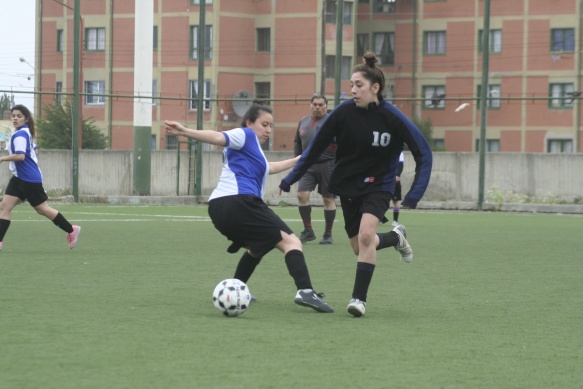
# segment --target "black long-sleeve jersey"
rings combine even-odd
[[[358,197],[375,192],[386,192],[393,193],[400,154],[406,143],[414,158],[416,164],[414,181],[402,204],[414,209],[424,194],[430,179],[432,164],[432,154],[428,143],[422,133],[404,114],[391,104],[381,100],[379,104],[371,103],[367,109],[357,107],[352,99],[344,102],[332,111],[294,168],[281,182],[280,188],[289,191],[289,187],[300,179],[306,171],[335,138],[337,147],[335,165],[328,188],[331,193],[345,197]]]

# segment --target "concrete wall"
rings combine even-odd
[[[583,154],[495,153],[486,155],[485,192],[509,193],[539,199],[553,197],[570,203],[583,197]],[[132,151],[120,150],[81,150],[79,154],[79,194],[99,196],[131,196],[133,183]],[[441,153],[435,153],[431,182],[423,201],[432,202],[476,202],[478,198],[479,155],[475,153]],[[152,151],[150,196],[177,196],[177,182],[180,196],[188,195],[188,152],[180,152],[180,172],[178,168],[178,153],[174,151]],[[52,150],[42,150],[39,156],[39,164],[43,173],[44,186],[47,191],[65,190],[65,194],[70,194],[72,185],[72,151]],[[203,197],[210,195],[218,180],[222,166],[222,151],[204,151],[203,156],[203,174],[202,187]],[[278,185],[286,172],[269,177],[265,198],[271,203],[295,197],[295,188],[287,195],[280,197]],[[414,177],[414,161],[410,153],[405,154],[405,167],[402,177],[404,193],[408,190]],[[8,166],[5,162],[0,169],[0,190],[4,189],[10,177]],[[292,157],[290,152],[269,152],[266,157],[272,162]],[[1,151],[0,155],[5,155],[7,151]],[[319,200],[315,194],[314,200]]]

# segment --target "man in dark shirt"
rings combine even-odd
[[[301,178],[298,183],[297,193],[299,212],[304,225],[304,230],[299,237],[301,242],[304,243],[317,239],[312,227],[311,213],[312,209],[310,201],[310,194],[318,185],[318,193],[322,196],[324,205],[325,231],[320,244],[333,244],[332,229],[336,213],[335,196],[328,192],[328,182],[333,167],[335,155],[335,146],[333,142],[320,156],[316,162],[306,172]],[[294,142],[294,156],[302,155],[326,119],[327,115],[327,98],[317,94],[311,97],[311,114],[304,117],[300,120]]]

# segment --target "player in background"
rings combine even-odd
[[[393,207],[393,219],[392,226],[396,228],[399,224],[398,219],[399,219],[400,207],[402,198],[402,190],[400,177],[403,171],[404,167],[404,156],[403,152],[400,153],[398,167],[396,177],[395,176],[396,181],[395,188],[392,199]],[[384,224],[390,221],[384,215],[381,223]]]
[[[263,200],[267,176],[291,169],[300,157],[276,162],[268,162],[261,148],[261,144],[268,141],[273,125],[272,108],[255,101],[242,118],[241,128],[237,128],[223,132],[190,129],[177,122],[167,120],[165,128],[168,134],[187,137],[202,142],[224,147],[224,164],[218,184],[209,198],[208,213],[216,229],[232,242],[227,251],[234,254],[242,247],[246,248],[237,266],[233,277],[247,283],[261,259],[275,247],[283,253],[288,272],[294,280],[297,290],[294,303],[309,307],[319,312],[330,313],[334,310],[322,300],[320,295],[314,291],[300,241],[282,219],[271,210]]]
[[[67,242],[71,249],[75,247],[81,228],[75,225],[71,225],[61,213],[47,204],[48,197],[42,185],[42,174],[38,166],[37,154],[38,150],[33,140],[35,134],[34,121],[28,108],[23,105],[15,105],[11,110],[12,122],[15,130],[10,139],[8,147],[9,155],[0,157],[0,162],[8,161],[12,176],[6,188],[0,207],[0,249],[3,249],[3,240],[11,222],[11,210],[22,201],[27,200],[37,213],[44,216],[50,220],[57,226],[67,233]]]
[[[406,263],[413,259],[412,249],[406,238],[405,229],[400,225],[385,233],[377,233],[379,224],[388,209],[394,192],[399,156],[406,143],[413,156],[416,164],[414,180],[402,203],[403,207],[415,208],[424,194],[430,179],[432,164],[432,155],[428,142],[413,122],[394,106],[383,99],[382,92],[385,87],[385,78],[381,69],[376,65],[378,61],[376,55],[370,51],[364,54],[364,63],[355,66],[350,80],[352,99],[343,102],[332,111],[310,145],[294,168],[280,183],[280,190],[288,192],[292,184],[298,180],[335,138],[337,147],[335,167],[330,178],[329,191],[339,196],[345,222],[345,227],[353,252],[358,257],[352,297],[347,307],[348,312],[356,317],[364,316],[368,291],[377,262],[377,250],[394,246]]]
[[[304,225],[304,229],[299,238],[302,244],[317,239],[313,230],[311,217],[312,207],[310,201],[310,193],[318,186],[318,193],[323,197],[325,226],[325,232],[319,244],[333,244],[332,230],[336,214],[335,196],[328,192],[328,181],[334,165],[335,153],[335,144],[331,143],[314,164],[306,172],[298,182],[297,195],[299,212]],[[294,141],[294,157],[302,154],[321,127],[327,116],[327,97],[316,94],[311,97],[311,115],[305,116],[300,120]]]

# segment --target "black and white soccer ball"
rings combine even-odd
[[[242,315],[247,309],[251,301],[251,294],[247,285],[243,282],[237,279],[225,279],[216,286],[213,293],[213,302],[216,309],[225,316],[232,317]]]

